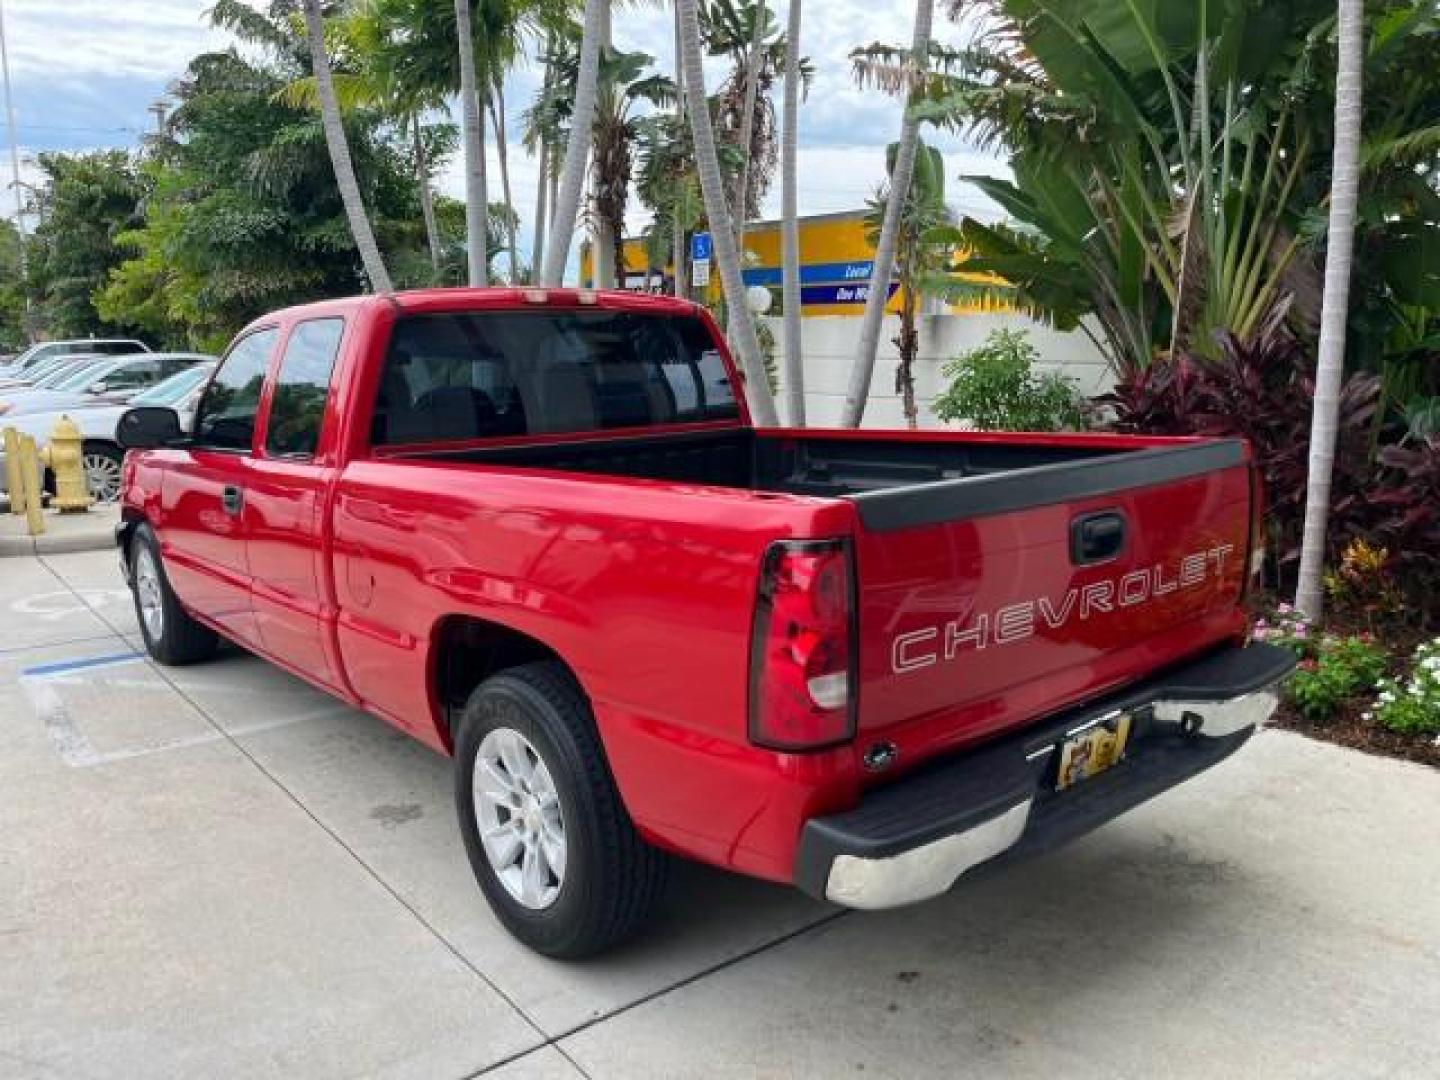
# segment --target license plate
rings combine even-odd
[[[1110,768],[1123,758],[1131,727],[1131,715],[1127,712],[1121,712],[1070,738],[1061,743],[1056,790],[1063,791]]]

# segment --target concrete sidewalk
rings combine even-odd
[[[28,534],[26,516],[11,514],[8,501],[0,496],[0,557],[45,555],[106,550],[113,548],[113,528],[119,519],[119,505],[115,503],[93,507],[85,513],[64,514],[51,510],[44,511],[45,532],[33,537]]]
[[[884,914],[841,913],[789,890],[682,865],[656,926],[633,946],[584,964],[551,963],[515,945],[490,915],[471,876],[455,825],[449,762],[237,649],[195,668],[157,668],[142,657],[131,602],[108,552],[4,560],[0,580],[0,1077],[274,1077],[561,1078],[728,1077],[1340,1078],[1433,1076],[1440,1010],[1440,773],[1267,731],[1232,760],[1055,855],[988,874],[927,905]]]

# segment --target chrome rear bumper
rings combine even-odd
[[[1208,768],[1237,750],[1278,706],[1276,683],[1294,667],[1291,654],[1270,646],[1254,645],[1217,655],[1090,708],[1063,716],[1020,738],[920,772],[867,795],[854,810],[806,822],[796,863],[796,884],[813,895],[853,909],[881,909],[918,902],[947,892],[964,873],[997,857],[1037,852],[1065,843]],[[1054,746],[1087,719],[1120,708],[1130,711],[1135,721],[1125,758],[1110,770],[1062,793],[1055,792]]]

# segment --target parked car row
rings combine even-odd
[[[4,364],[0,364],[0,381],[8,379],[26,379],[26,374],[42,363],[69,356],[88,355],[124,355],[150,352],[149,347],[145,343],[132,339],[96,339],[92,338],[42,342],[32,346]]]
[[[50,342],[22,354],[9,368],[8,380],[0,369],[0,427],[12,427],[35,438],[38,446],[44,447],[61,416],[68,416],[80,429],[83,439],[83,461],[91,494],[99,502],[113,502],[118,495],[123,452],[115,439],[116,421],[131,403],[171,407],[184,415],[193,405],[214,367],[214,357],[193,353],[154,353],[138,342],[118,341]],[[75,352],[67,346],[105,346],[107,351]],[[3,456],[0,452],[0,493],[4,493]],[[61,346],[43,353],[48,346]]]

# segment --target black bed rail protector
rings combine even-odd
[[[1244,442],[1231,439],[1127,452],[1101,458],[1050,464],[1011,472],[940,481],[917,486],[847,495],[857,508],[865,528],[873,532],[887,532],[1028,509],[1165,483],[1245,464]]]

